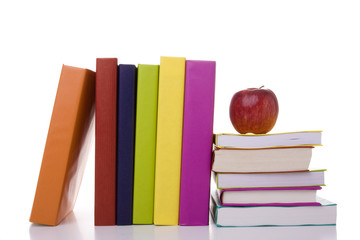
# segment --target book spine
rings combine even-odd
[[[208,225],[210,189],[210,176],[212,152],[213,130],[214,101],[215,85],[215,73],[216,63],[213,61],[186,61],[185,93],[184,100],[184,111],[183,134],[182,150],[181,173],[180,207],[179,220],[179,225]]]
[[[116,225],[128,225],[132,224],[133,198],[133,175],[134,153],[135,129],[136,94],[137,69],[136,69],[135,65],[128,65],[120,64],[118,68],[118,108],[117,137],[117,174],[116,217]]]
[[[154,210],[154,223],[157,225],[178,225],[179,209],[181,157],[182,136],[183,116],[184,84],[185,74],[185,58],[171,57],[161,57],[160,61],[159,80],[158,105],[157,134],[156,150],[155,183]]]
[[[96,110],[95,115],[95,210],[94,215],[95,225],[99,226],[104,225],[115,225],[116,211],[116,135],[117,113],[116,105],[117,99],[117,58],[98,58],[96,62],[96,79],[95,102],[95,106]]]
[[[137,94],[136,118],[135,139],[134,174],[133,213],[133,224],[153,224],[154,200],[155,158],[157,113],[159,66],[157,65],[148,65],[138,64],[138,71]]]

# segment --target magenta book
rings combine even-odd
[[[195,61],[188,60],[186,63],[184,105],[183,134],[181,173],[180,200],[179,219],[179,225],[195,226],[202,225],[208,225],[210,188],[210,178],[212,149],[213,127],[214,103],[215,81],[215,71],[216,65],[215,61]]]

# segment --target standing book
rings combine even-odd
[[[214,61],[194,61],[188,60],[186,63],[186,70],[184,104],[183,138],[182,149],[181,174],[180,203],[179,225],[208,225],[209,221],[208,217],[210,189],[210,176],[212,152],[213,128],[214,103],[215,81],[215,67],[216,65]]]
[[[98,58],[96,61],[96,95],[95,99],[96,111],[95,134],[95,210],[94,215],[95,225],[99,226],[106,225],[115,225],[116,221],[116,146],[117,138],[116,134],[117,122],[117,58]]]
[[[47,138],[34,201],[30,219],[31,222],[54,226],[60,223],[72,210],[74,206],[87,160],[90,145],[93,138],[94,125],[95,99],[95,73],[89,70],[63,65],[60,78]]]
[[[154,211],[154,223],[157,225],[178,225],[179,221],[180,176],[181,166],[181,161],[182,139],[184,91],[185,69],[185,58],[175,57],[161,57],[160,61],[159,80],[157,131],[156,153],[155,176]]]
[[[137,70],[135,65],[130,65],[120,64],[118,67],[118,104],[117,139],[117,176],[116,213],[116,225],[128,225],[132,224],[133,198],[133,176],[134,154],[135,128],[136,95]]]
[[[154,200],[155,158],[157,113],[159,65],[150,65],[138,64],[137,97],[136,116],[135,139],[134,175],[133,204],[133,224],[153,224]]]

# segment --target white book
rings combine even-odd
[[[210,210],[216,225],[220,227],[231,226],[251,227],[256,226],[290,226],[313,225],[336,225],[337,205],[322,198],[316,200],[322,204],[318,206],[266,206],[244,207],[239,207],[221,206],[218,199],[214,196],[211,197]]]
[[[321,145],[321,131],[304,131],[300,132],[279,133],[271,134],[215,134],[215,143],[216,147],[221,148],[270,148],[274,147],[295,146],[316,146]]]
[[[321,190],[321,187],[291,187],[287,188],[256,188],[234,189],[227,189],[217,190],[217,195],[219,198],[221,205],[235,206],[236,205],[244,206],[251,205],[274,205],[272,206],[281,205],[311,205],[318,205],[316,202],[316,196],[317,190]]]
[[[212,171],[217,172],[229,172],[233,173],[238,172],[271,172],[294,171],[308,170],[311,159],[313,147],[292,147],[290,148],[251,149],[215,149],[213,155]]]
[[[291,187],[314,186],[324,186],[324,169],[320,170],[316,170],[300,172],[293,172],[271,173],[213,173],[218,189],[235,188],[245,188],[268,187]]]

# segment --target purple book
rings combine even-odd
[[[216,65],[215,61],[191,61],[186,61],[184,108],[183,131],[182,159],[181,166],[180,206],[179,215],[179,225],[195,226],[204,225],[208,225],[210,188],[210,177],[212,149],[213,127],[214,104],[215,82],[215,73]]]
[[[290,187],[252,188],[224,189],[218,190],[218,195],[221,206],[237,206],[241,207],[264,206],[318,206],[322,205],[318,202],[316,202],[316,191],[323,189],[319,186],[315,186],[313,187]],[[242,201],[244,199],[248,200],[252,198],[251,203]],[[265,198],[272,200],[266,202]],[[252,193],[244,195],[240,193]],[[270,201],[275,199],[278,199],[278,201]],[[261,200],[257,203],[256,200]],[[225,201],[225,194],[227,199]],[[268,197],[270,192],[270,198]],[[237,199],[241,199],[241,202],[239,200]]]

